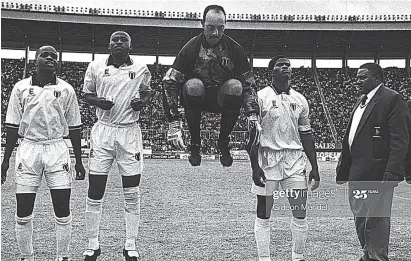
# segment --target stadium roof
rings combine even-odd
[[[190,38],[201,32],[199,20],[189,19],[172,19],[83,15],[73,14],[40,13],[2,10],[2,49],[24,49],[26,42],[33,48],[48,44],[59,47],[61,42],[62,51],[79,52],[92,52],[94,46],[95,53],[107,53],[108,41],[111,33],[118,29],[126,29],[133,38],[133,49],[132,54],[174,56]],[[307,58],[316,54],[317,58],[340,58],[346,55],[351,58],[370,58],[379,56],[381,58],[404,58],[411,53],[411,21],[405,22],[333,23],[327,22],[255,21],[230,21],[226,33],[240,43],[248,55],[252,52],[255,58],[265,58],[282,53],[294,58]]]

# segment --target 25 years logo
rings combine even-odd
[[[353,190],[353,197],[356,199],[366,199],[368,198],[367,191],[368,190]]]

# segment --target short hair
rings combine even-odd
[[[204,11],[203,16],[202,22],[203,24],[205,23],[206,15],[210,10],[221,11],[224,15],[226,18],[226,13],[223,7],[219,5],[210,5],[206,7]]]
[[[58,54],[57,50],[52,46],[46,45],[47,46],[42,46],[39,48],[37,50],[35,54],[35,58],[37,61],[38,56],[44,51],[52,51],[56,53],[57,54]]]
[[[361,69],[368,69],[371,74],[375,77],[376,76],[380,76],[380,79],[382,83],[384,80],[384,74],[383,70],[380,65],[379,65],[375,63],[365,63],[358,68]]]
[[[110,42],[111,40],[115,34],[123,34],[127,37],[129,42],[131,43],[131,38],[130,36],[126,31],[122,30],[118,30],[114,32],[113,32],[111,36],[110,37]]]
[[[277,61],[281,58],[289,59],[288,58],[288,57],[284,55],[278,55],[274,57],[270,60],[268,67],[269,70],[273,70],[274,67]]]

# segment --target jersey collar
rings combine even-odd
[[[33,74],[31,78],[30,84],[33,86],[40,86],[40,82],[38,81],[36,72],[33,72]],[[57,85],[57,78],[55,74],[54,74],[51,82],[45,85],[45,86],[48,85]]]
[[[211,46],[207,41],[205,38],[204,33],[201,34],[201,38],[202,46],[205,48],[213,48],[217,47],[222,43],[224,38],[225,38],[225,33],[220,40],[215,46]]]
[[[277,95],[280,94],[285,94],[289,95],[291,90],[291,87],[288,87],[290,88],[286,91],[280,92],[278,92],[275,86],[271,83],[270,87],[272,88]]]
[[[106,65],[108,66],[113,65],[115,68],[116,66],[113,56],[110,53],[110,55],[106,61]],[[125,63],[124,64],[119,66],[120,67],[126,65],[124,66],[129,66],[133,64],[133,62],[129,55]]]

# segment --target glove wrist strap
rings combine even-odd
[[[181,129],[182,127],[182,122],[177,120],[175,121],[173,121],[169,123],[169,129]]]

